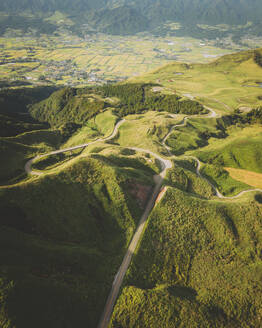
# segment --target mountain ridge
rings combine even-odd
[[[10,14],[20,15],[22,12],[29,14],[46,16],[52,12],[59,11],[71,16],[76,24],[82,24],[87,23],[93,25],[101,31],[111,34],[133,34],[151,29],[169,21],[178,22],[186,26],[186,24],[207,24],[214,25],[218,24],[239,25],[244,25],[251,21],[255,25],[260,24],[260,18],[262,15],[262,3],[258,0],[190,0],[164,0],[160,1],[150,0],[134,1],[126,0],[115,1],[113,0],[77,0],[73,2],[68,0],[62,1],[46,0],[48,1],[34,0],[10,0],[12,1],[3,0],[0,4],[0,11]],[[99,20],[102,20],[102,24],[99,24]],[[122,21],[127,21],[127,25]]]

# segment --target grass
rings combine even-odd
[[[168,171],[165,183],[170,186],[177,188],[191,194],[198,195],[199,197],[208,199],[213,196],[214,192],[208,183],[203,179],[202,179],[195,174],[196,170],[195,165],[195,161],[191,160],[177,159],[173,161],[173,167]]]
[[[150,151],[161,152],[166,151],[161,144],[162,140],[169,131],[170,127],[175,124],[181,121],[184,115],[176,115],[174,119],[167,113],[159,113],[150,111],[140,115],[131,115],[126,117],[126,121],[119,129],[119,133],[113,141],[124,147],[138,147],[152,150]]]
[[[222,138],[224,135],[223,131],[219,129],[217,120],[208,118],[190,118],[187,122],[186,126],[179,127],[175,128],[170,136],[167,141],[167,145],[172,149],[172,153],[176,155],[180,155],[184,154],[187,150],[197,149],[204,146],[208,144],[208,139],[211,137]]]
[[[202,102],[210,106],[215,102],[220,113],[227,113],[241,107],[254,107],[262,104],[258,98],[261,93],[261,88],[248,88],[243,86],[247,84],[255,84],[262,81],[261,76],[262,72],[262,68],[254,62],[254,51],[248,51],[222,57],[214,62],[207,64],[190,64],[190,65],[179,63],[170,64],[164,67],[140,77],[134,78],[130,80],[137,83],[142,81],[153,83],[160,83],[166,88],[174,90],[180,94],[190,94],[194,96]],[[182,75],[176,75],[177,72],[182,73]]]
[[[228,167],[224,169],[229,173],[231,178],[233,178],[233,179],[244,183],[250,186],[254,186],[253,187],[262,189],[262,174],[249,171],[240,169],[237,169]]]
[[[233,178],[228,172],[228,171],[224,169],[220,166],[218,166],[210,164],[207,164],[202,167],[201,172],[209,181],[213,183],[223,195],[228,196],[234,196],[244,190],[252,189],[250,185],[248,184]]]
[[[130,267],[121,293],[114,310],[110,327],[229,327],[260,327],[261,322],[259,311],[261,300],[261,294],[259,281],[262,275],[261,256],[261,234],[260,223],[262,215],[262,206],[251,194],[236,201],[228,202],[208,201],[170,186],[163,199],[152,212],[143,238]]]
[[[25,178],[24,166],[27,160],[37,154],[37,152],[42,149],[36,147],[28,146],[17,143],[11,142],[1,139],[0,142],[0,147],[1,161],[0,168],[1,166],[0,175],[0,181],[1,185],[3,185],[15,182],[18,178],[22,179]]]
[[[262,130],[260,125],[251,125],[253,126],[240,127],[233,127],[228,130],[228,137],[224,139],[210,139],[209,145],[199,150],[194,151],[189,153],[196,155],[202,162],[219,166],[236,168],[249,170],[254,172],[261,173],[262,161]]]
[[[32,131],[23,133],[15,136],[16,137],[11,137],[3,138],[3,141],[4,140],[30,146],[34,146],[44,148],[47,150],[51,149],[55,147],[58,147],[61,142],[61,136],[57,130],[38,130],[36,131]]]
[[[0,146],[1,162],[0,166],[1,170],[0,177],[0,184],[4,185],[16,182],[25,178],[24,164],[31,158],[34,157],[38,154],[49,152],[55,148],[58,147],[61,141],[61,137],[58,131],[44,130],[26,132],[13,137],[4,137],[0,138]]]
[[[118,119],[118,117],[110,110],[109,110],[97,115],[93,118],[89,120],[87,124],[80,129],[73,135],[71,136],[63,146],[64,148],[71,147],[77,145],[86,143],[95,139],[108,136],[112,133],[115,125]]]
[[[136,196],[129,191],[134,183],[151,187],[153,170],[147,166],[147,162],[125,156],[108,158],[101,155],[94,155],[90,157],[77,157],[68,165],[61,166],[50,174],[42,176],[32,182],[24,183],[14,187],[2,188],[0,192],[0,223],[1,227],[0,238],[1,278],[0,282],[1,292],[1,304],[0,325],[4,326],[7,321],[16,326],[25,327],[64,327],[64,321],[68,325],[95,327],[101,313],[113,280],[142,211]]]

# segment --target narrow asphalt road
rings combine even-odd
[[[202,175],[200,171],[201,169],[201,164],[200,160],[196,157],[192,156],[187,156],[185,157],[191,158],[197,162],[196,174],[201,178],[207,182],[212,188],[215,192],[216,196],[221,199],[234,199],[238,198],[244,194],[246,193],[253,192],[262,192],[262,189],[257,188],[255,189],[251,189],[242,191],[236,195],[234,196],[228,197],[221,194],[214,184],[213,184],[206,178]]]
[[[155,204],[157,198],[160,193],[162,184],[166,174],[167,169],[172,168],[172,161],[168,159],[163,158],[149,150],[135,147],[125,147],[140,152],[144,152],[150,154],[161,162],[161,173],[154,177],[156,183],[152,194],[138,225],[137,229],[132,239],[122,263],[117,273],[113,282],[111,291],[109,295],[102,315],[99,323],[98,328],[107,328],[111,317],[112,312],[122,284],[123,280],[128,268],[135,250],[142,236],[145,227],[146,221]],[[100,138],[91,142],[76,146],[51,152],[47,154],[36,156],[35,158],[28,161],[25,166],[25,171],[29,174],[39,175],[43,173],[40,172],[32,171],[32,165],[33,161],[42,157],[66,152],[86,147],[97,142],[102,141],[111,140],[117,135],[119,127],[126,121],[123,119],[116,124],[111,135],[105,138]],[[207,181],[215,191],[217,197],[225,199],[234,199],[239,197],[245,193],[256,191],[262,192],[261,189],[246,190],[233,197],[224,197],[213,184],[201,175],[200,168],[201,168],[201,164],[198,158],[192,156],[188,156],[197,162],[196,172],[198,176]],[[170,159],[175,158],[171,152],[171,148],[166,145],[166,142],[173,130],[177,127],[181,127],[186,125],[189,118],[189,116],[185,116],[180,124],[173,125],[162,141],[162,146],[166,148],[170,156]],[[213,109],[205,106],[210,112],[208,115],[201,117],[205,118],[210,117],[208,118],[220,117]]]
[[[157,176],[155,176],[155,180],[156,184],[153,192],[148,202],[145,210],[141,218],[136,231],[128,248],[127,252],[119,269],[116,275],[113,283],[112,288],[107,300],[102,316],[98,325],[98,328],[104,328],[108,327],[111,316],[119,291],[128,268],[135,250],[141,237],[143,233],[146,222],[147,219],[155,204],[157,198],[161,190],[161,187],[166,174],[167,169],[172,168],[172,161],[168,160],[162,158],[158,155],[150,151],[139,148],[133,147],[128,149],[130,149],[141,152],[145,152],[150,154],[155,157],[161,162],[162,169],[161,173]]]
[[[88,143],[83,144],[67,148],[54,151],[41,155],[39,155],[34,158],[29,160],[25,165],[25,170],[27,174],[38,175],[38,176],[42,174],[41,172],[33,171],[32,169],[32,165],[35,160],[38,159],[51,155],[53,155],[67,152],[72,151],[78,149],[84,148],[88,146],[96,143],[102,141],[107,141],[112,139],[117,135],[119,127],[125,122],[125,119],[122,119],[116,124],[112,133],[108,137],[104,138],[99,138],[95,140]]]

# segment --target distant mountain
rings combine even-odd
[[[108,0],[53,0],[3,0],[0,4],[0,11],[4,11],[12,13],[17,13],[22,11],[39,12],[48,12],[59,10],[59,11],[68,12],[73,10],[76,11],[86,11],[92,9],[100,9],[107,5]]]
[[[133,34],[142,31],[151,30],[163,23],[176,21],[184,25],[208,24],[213,25],[219,24],[242,25],[252,21],[254,27],[260,22],[262,14],[262,0],[73,0],[1,0],[0,7],[0,12],[6,12],[13,15],[25,12],[44,16],[48,16],[57,10],[70,16],[76,25],[83,24],[89,24],[98,31],[106,32],[110,34]],[[259,34],[262,33],[260,28],[254,28],[255,33]]]

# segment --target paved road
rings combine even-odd
[[[29,160],[25,165],[25,170],[27,174],[37,175],[41,175],[42,174],[41,172],[33,171],[32,169],[32,165],[35,160],[38,159],[51,155],[53,155],[67,152],[72,151],[78,149],[84,148],[90,145],[94,144],[98,142],[111,140],[112,139],[117,135],[119,127],[125,122],[125,119],[122,119],[116,124],[112,133],[108,137],[104,138],[99,138],[95,140],[88,143],[83,144],[67,148],[54,151],[41,155],[39,155],[34,158]]]
[[[182,122],[171,127],[168,133],[164,138],[161,143],[167,150],[170,156],[171,154],[172,156],[171,150],[170,152],[171,148],[172,147],[167,146],[166,143],[167,140],[172,133],[175,128],[185,126],[187,123],[187,121],[189,117],[187,116],[185,116],[182,121]]]
[[[172,168],[172,161],[168,160],[162,158],[158,155],[150,151],[140,148],[132,147],[131,149],[140,152],[145,152],[150,154],[155,157],[160,161],[162,168],[161,173],[157,176],[155,176],[155,180],[156,184],[153,192],[151,197],[141,218],[136,231],[128,248],[127,252],[119,269],[115,277],[110,294],[109,295],[101,318],[99,323],[98,328],[104,328],[108,327],[111,316],[113,309],[115,303],[121,286],[125,275],[130,263],[135,250],[141,237],[143,233],[146,221],[149,215],[155,204],[157,198],[161,190],[161,188],[167,169]]]
[[[196,171],[197,175],[208,183],[212,188],[215,192],[216,196],[221,199],[234,199],[238,198],[246,193],[253,192],[262,192],[262,189],[257,188],[255,189],[251,189],[242,191],[238,194],[234,196],[229,197],[222,195],[216,187],[206,178],[202,175],[200,171],[201,169],[201,164],[200,160],[196,157],[192,156],[187,156],[185,157],[191,158],[197,162],[197,166]]]
[[[126,148],[140,152],[144,152],[153,156],[159,160],[161,164],[161,173],[154,177],[156,183],[151,197],[141,218],[136,231],[128,248],[127,252],[119,269],[116,275],[101,318],[99,323],[98,328],[107,328],[110,320],[114,305],[118,296],[119,291],[135,250],[142,236],[145,226],[146,221],[155,204],[157,198],[160,193],[162,184],[166,174],[167,169],[171,168],[172,164],[171,160],[163,158],[157,154],[154,153],[149,150],[135,147]],[[86,147],[97,142],[102,141],[110,140],[114,138],[118,132],[119,127],[126,121],[123,119],[117,123],[111,135],[105,138],[100,138],[91,142],[76,146],[51,152],[47,154],[37,156],[26,163],[25,169],[28,174],[40,175],[41,172],[32,171],[31,167],[34,160],[45,156],[62,153]],[[200,173],[201,164],[198,158],[192,156],[188,156],[197,162],[196,172],[198,176],[207,181],[215,191],[217,197],[225,199],[234,199],[248,192],[257,191],[262,192],[261,189],[246,190],[233,197],[224,197],[209,180],[202,176],[201,171]],[[166,145],[166,141],[176,127],[186,126],[189,116],[185,116],[181,123],[174,125],[162,141],[162,145],[166,148],[171,158],[175,158],[170,151],[171,148]],[[211,118],[220,116],[212,109],[205,106],[210,112],[208,115],[198,117],[207,117]]]
[[[212,188],[215,192],[215,194],[218,198],[223,199],[235,199],[239,197],[240,197],[246,193],[253,192],[262,192],[262,189],[258,189],[258,188],[254,189],[250,189],[242,191],[238,194],[234,196],[230,197],[229,197],[222,195],[215,185],[211,183],[208,179],[203,176],[200,171],[201,169],[201,163],[199,159],[197,157],[193,156],[187,156],[185,157],[191,158],[197,162],[197,166],[196,171],[197,175],[208,183]],[[186,116],[182,121],[180,124],[177,124],[171,127],[170,131],[168,133],[164,138],[162,141],[162,145],[166,148],[170,156],[172,156],[171,149],[170,147],[166,145],[166,142],[168,138],[176,127],[186,126],[187,122],[187,121],[190,117]],[[215,112],[212,108],[205,106],[203,106],[211,112],[208,115],[204,116],[198,116],[201,117],[211,118],[220,117],[220,115]]]

